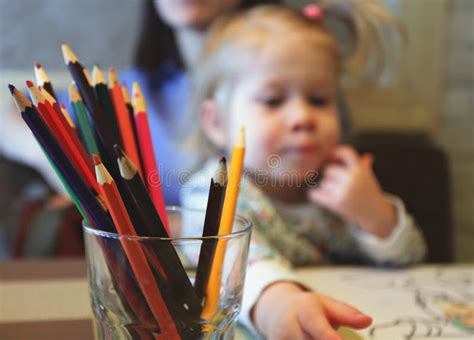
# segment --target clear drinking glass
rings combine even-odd
[[[130,236],[106,232],[90,227],[84,223],[84,231],[86,255],[91,302],[96,326],[96,332],[98,339],[233,339],[234,325],[239,313],[242,299],[250,238],[251,224],[245,219],[236,215],[231,233],[214,237],[202,237],[202,233],[205,211],[174,207],[169,207],[167,211],[170,233],[170,238]],[[224,251],[217,304],[212,313],[204,317],[201,309],[206,300],[195,296],[193,287],[202,243],[219,245]],[[161,297],[156,296],[156,301],[163,300],[174,321],[176,333],[167,331],[168,319],[158,320],[152,312],[141,288],[141,284],[149,283],[139,282],[124,249],[133,247],[143,253],[157,281]],[[168,261],[170,254],[176,256],[174,261],[168,262],[168,269],[172,266],[173,270],[167,273],[161,266],[162,261]],[[180,270],[176,265],[178,257],[184,268]],[[170,277],[174,277],[177,281],[172,282]]]

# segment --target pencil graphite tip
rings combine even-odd
[[[114,150],[117,157],[117,161],[119,168],[120,173],[122,177],[123,178],[127,180],[131,180],[136,174],[138,170],[131,160],[130,160],[119,145],[115,144],[114,146]]]
[[[13,95],[16,89],[14,85],[10,84],[9,83],[8,87],[11,94]]]
[[[225,157],[223,157],[219,160],[219,164],[215,174],[213,178],[214,183],[223,186],[227,183],[227,170],[226,161]]]
[[[33,88],[34,87],[34,83],[32,81],[28,80],[26,80],[26,84],[28,88]]]
[[[95,165],[99,165],[101,164],[101,160],[98,155],[94,153],[93,156],[93,160]]]
[[[115,146],[113,146],[115,154],[117,158],[122,158],[124,157],[124,153],[122,149],[119,145],[115,144],[113,145]]]
[[[36,69],[40,69],[41,68],[41,64],[39,63],[35,63],[35,67]]]

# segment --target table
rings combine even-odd
[[[314,289],[352,304],[375,318],[371,328],[357,332],[345,329],[340,330],[346,339],[474,339],[474,265],[450,265],[448,266],[422,266],[411,269],[391,271],[357,267],[326,267],[299,270],[302,280]],[[24,260],[0,262],[0,340],[18,339],[91,339],[93,335],[85,266],[84,259],[64,259],[60,260]]]

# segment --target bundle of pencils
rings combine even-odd
[[[77,126],[64,105],[58,103],[52,84],[40,64],[35,65],[37,85],[30,81],[26,81],[31,101],[11,84],[9,88],[14,101],[22,117],[33,133],[54,170],[61,180],[74,203],[88,225],[94,228],[123,235],[169,238],[170,232],[162,190],[156,179],[158,169],[149,126],[145,101],[138,83],[134,83],[130,100],[127,88],[120,84],[114,68],[108,70],[108,85],[100,68],[94,65],[91,78],[86,69],[67,45],[63,44],[62,49],[65,62],[74,81],[69,87],[69,98]],[[99,241],[108,267],[115,279],[115,285],[124,305],[142,323],[156,325],[155,331],[170,338],[198,338],[204,330],[196,326],[200,319],[210,320],[218,307],[220,283],[226,243],[208,237],[229,233],[232,229],[245,148],[243,129],[233,152],[229,174],[225,158],[220,159],[215,176],[211,179],[209,195],[203,228],[203,236],[194,285],[189,278],[172,242],[159,242],[152,247],[121,238],[120,244],[104,238]],[[139,338],[146,337],[140,330],[130,329]]]

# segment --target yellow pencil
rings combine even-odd
[[[227,186],[219,229],[219,235],[227,234],[231,232],[235,215],[240,181],[243,170],[244,157],[245,153],[245,129],[241,128],[239,136],[233,148],[228,178],[228,182]],[[221,285],[221,278],[226,246],[226,239],[219,240],[216,250],[206,291],[205,303],[201,315],[201,319],[210,319],[217,310]]]

